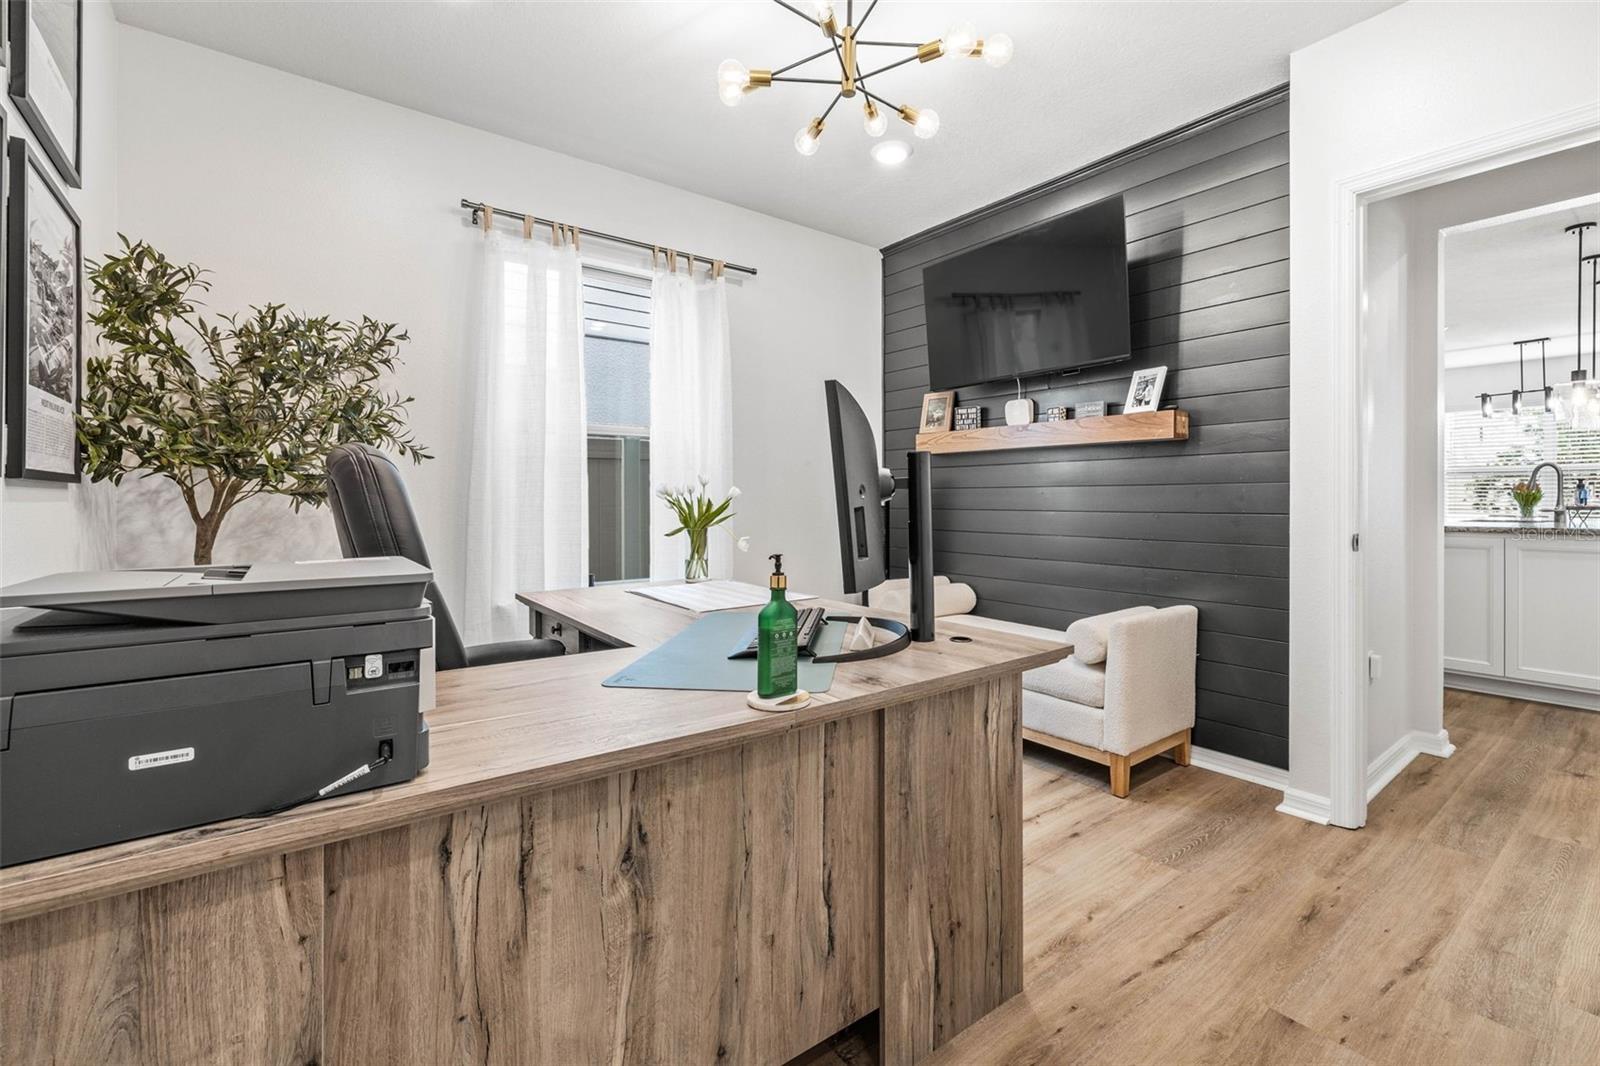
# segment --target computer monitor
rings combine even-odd
[[[887,579],[889,551],[887,506],[898,488],[895,477],[882,466],[880,450],[868,419],[850,392],[836,380],[825,381],[844,592],[863,593]],[[909,542],[911,637],[922,642],[935,639],[932,583],[931,458],[927,451],[908,452],[908,476],[904,484],[910,493]]]

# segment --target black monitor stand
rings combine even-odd
[[[935,639],[935,605],[934,584],[931,452],[914,450],[907,453],[907,475],[905,483],[910,495],[908,522],[909,604],[912,641],[930,642]]]

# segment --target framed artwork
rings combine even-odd
[[[81,453],[77,439],[77,419],[81,403],[83,365],[81,232],[79,220],[42,161],[20,137],[8,144],[8,195],[5,338],[6,476],[59,481],[81,481]]]
[[[1131,379],[1123,413],[1155,411],[1159,405],[1167,371],[1165,365],[1137,371]]]
[[[953,391],[925,393],[922,403],[919,432],[924,433],[949,431],[952,426],[955,395]]]
[[[82,48],[83,0],[7,0],[10,38],[7,53],[9,94],[66,185],[80,188]]]

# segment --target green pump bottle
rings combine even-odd
[[[771,598],[758,614],[758,629],[757,696],[762,699],[777,699],[793,694],[798,688],[797,637],[797,611],[786,599],[787,577],[783,572],[781,553],[769,556],[776,566],[769,580]]]

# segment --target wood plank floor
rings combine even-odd
[[[1366,830],[1322,828],[1274,812],[1279,793],[1159,758],[1136,770],[1129,800],[1107,795],[1103,768],[1030,745],[1025,760],[1025,990],[928,1059],[927,1063],[1171,1063],[1600,1064],[1600,714],[1452,691],[1446,695],[1446,725],[1458,750],[1448,761],[1421,756],[1372,803]],[[815,1065],[874,1062],[871,1035],[857,1032],[808,1058]]]

